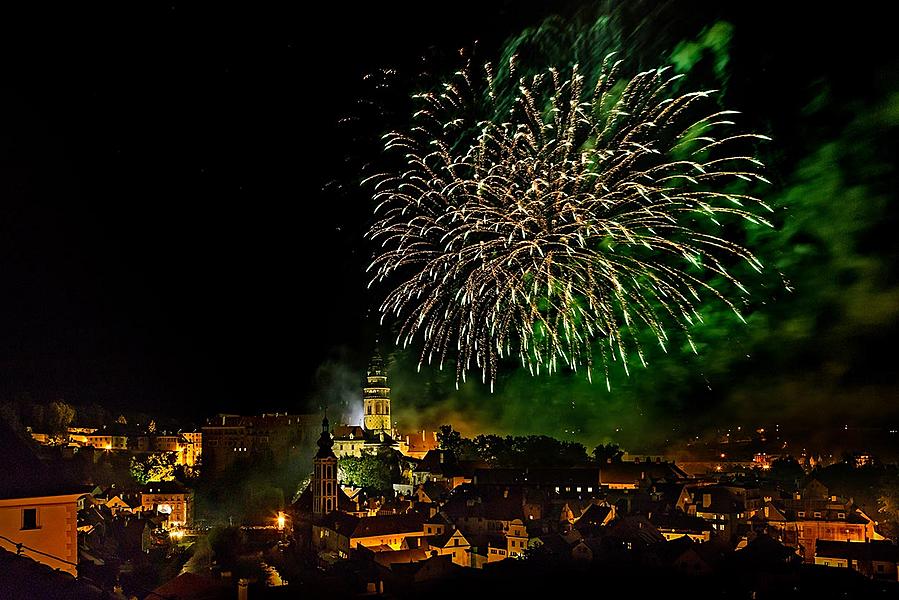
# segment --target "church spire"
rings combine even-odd
[[[323,516],[337,509],[337,459],[333,451],[333,440],[330,433],[328,420],[325,416],[322,421],[322,431],[317,442],[319,449],[313,460],[314,467],[313,476],[311,484],[313,492],[313,514]]]
[[[333,441],[329,429],[329,422],[326,416],[322,421],[322,431],[317,442],[319,449],[316,455],[316,458],[334,457],[333,449]]]

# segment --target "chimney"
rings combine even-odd
[[[703,494],[702,502],[702,506],[707,509],[711,504],[711,494],[705,493],[707,494]]]

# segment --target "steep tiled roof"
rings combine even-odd
[[[742,498],[725,488],[712,486],[697,488],[693,492],[693,500],[696,505],[696,512],[722,514],[731,514],[740,513],[745,510],[745,505]]]
[[[443,511],[452,519],[463,517],[477,517],[496,520],[504,520],[523,519],[523,508],[522,491],[520,487],[488,486],[465,484],[454,489],[443,507]]]
[[[327,516],[324,522],[325,526],[349,538],[358,538],[418,532],[423,532],[424,517],[416,513],[381,515],[370,517],[358,517],[339,512],[334,512]]]
[[[631,484],[651,480],[657,481],[662,480],[670,482],[686,479],[688,475],[673,463],[663,462],[637,462],[624,461],[603,464],[600,468],[600,480],[602,484]]]
[[[654,513],[650,515],[650,521],[660,530],[670,530],[683,532],[698,533],[706,532],[712,529],[711,524],[704,519],[683,513],[679,511],[675,511],[667,513]]]

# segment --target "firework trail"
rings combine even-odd
[[[569,78],[554,70],[520,83],[511,108],[502,112],[497,101],[496,82],[488,64],[481,85],[467,68],[437,91],[416,96],[420,104],[408,130],[384,135],[385,151],[398,160],[396,169],[368,178],[376,204],[376,220],[367,235],[377,246],[369,272],[389,290],[380,308],[383,318],[391,314],[399,319],[398,345],[422,338],[421,362],[440,364],[455,358],[457,384],[474,368],[493,384],[499,360],[514,355],[533,373],[565,366],[591,374],[598,353],[608,382],[609,363],[635,352],[646,363],[636,332],[648,328],[664,350],[671,326],[683,329],[689,341],[689,326],[701,320],[698,307],[712,297],[739,313],[728,293],[748,293],[726,267],[743,260],[759,272],[763,266],[746,248],[726,238],[727,224],[742,220],[770,225],[756,213],[769,207],[734,183],[762,181],[762,163],[752,156],[754,144],[768,137],[734,130],[733,111],[721,110],[709,99],[712,91],[674,94],[677,79],[662,68],[640,73],[627,82],[617,79],[617,65],[608,56],[594,85],[589,87],[575,65]],[[488,118],[476,120],[477,107]]]

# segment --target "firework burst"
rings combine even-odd
[[[608,380],[608,364],[634,353],[646,364],[636,332],[648,329],[664,350],[672,327],[687,330],[700,319],[700,305],[715,298],[740,315],[729,293],[748,293],[727,267],[742,260],[758,271],[763,266],[746,248],[726,238],[727,223],[741,220],[769,224],[757,214],[768,207],[734,183],[764,181],[752,147],[765,136],[734,130],[733,111],[720,110],[709,98],[712,92],[674,93],[679,77],[660,69],[640,73],[627,82],[617,79],[617,64],[607,59],[595,84],[590,87],[575,66],[568,78],[553,70],[527,81],[521,80],[510,110],[501,110],[489,65],[480,88],[469,68],[460,72],[438,92],[417,95],[420,105],[408,130],[384,135],[385,149],[399,161],[396,169],[369,178],[376,203],[376,220],[367,235],[377,247],[369,272],[390,288],[380,308],[383,317],[393,315],[399,319],[398,345],[422,340],[421,362],[443,364],[448,358],[455,359],[458,384],[472,368],[493,384],[500,358],[516,356],[532,373],[560,368],[584,369],[589,378],[597,355]]]

